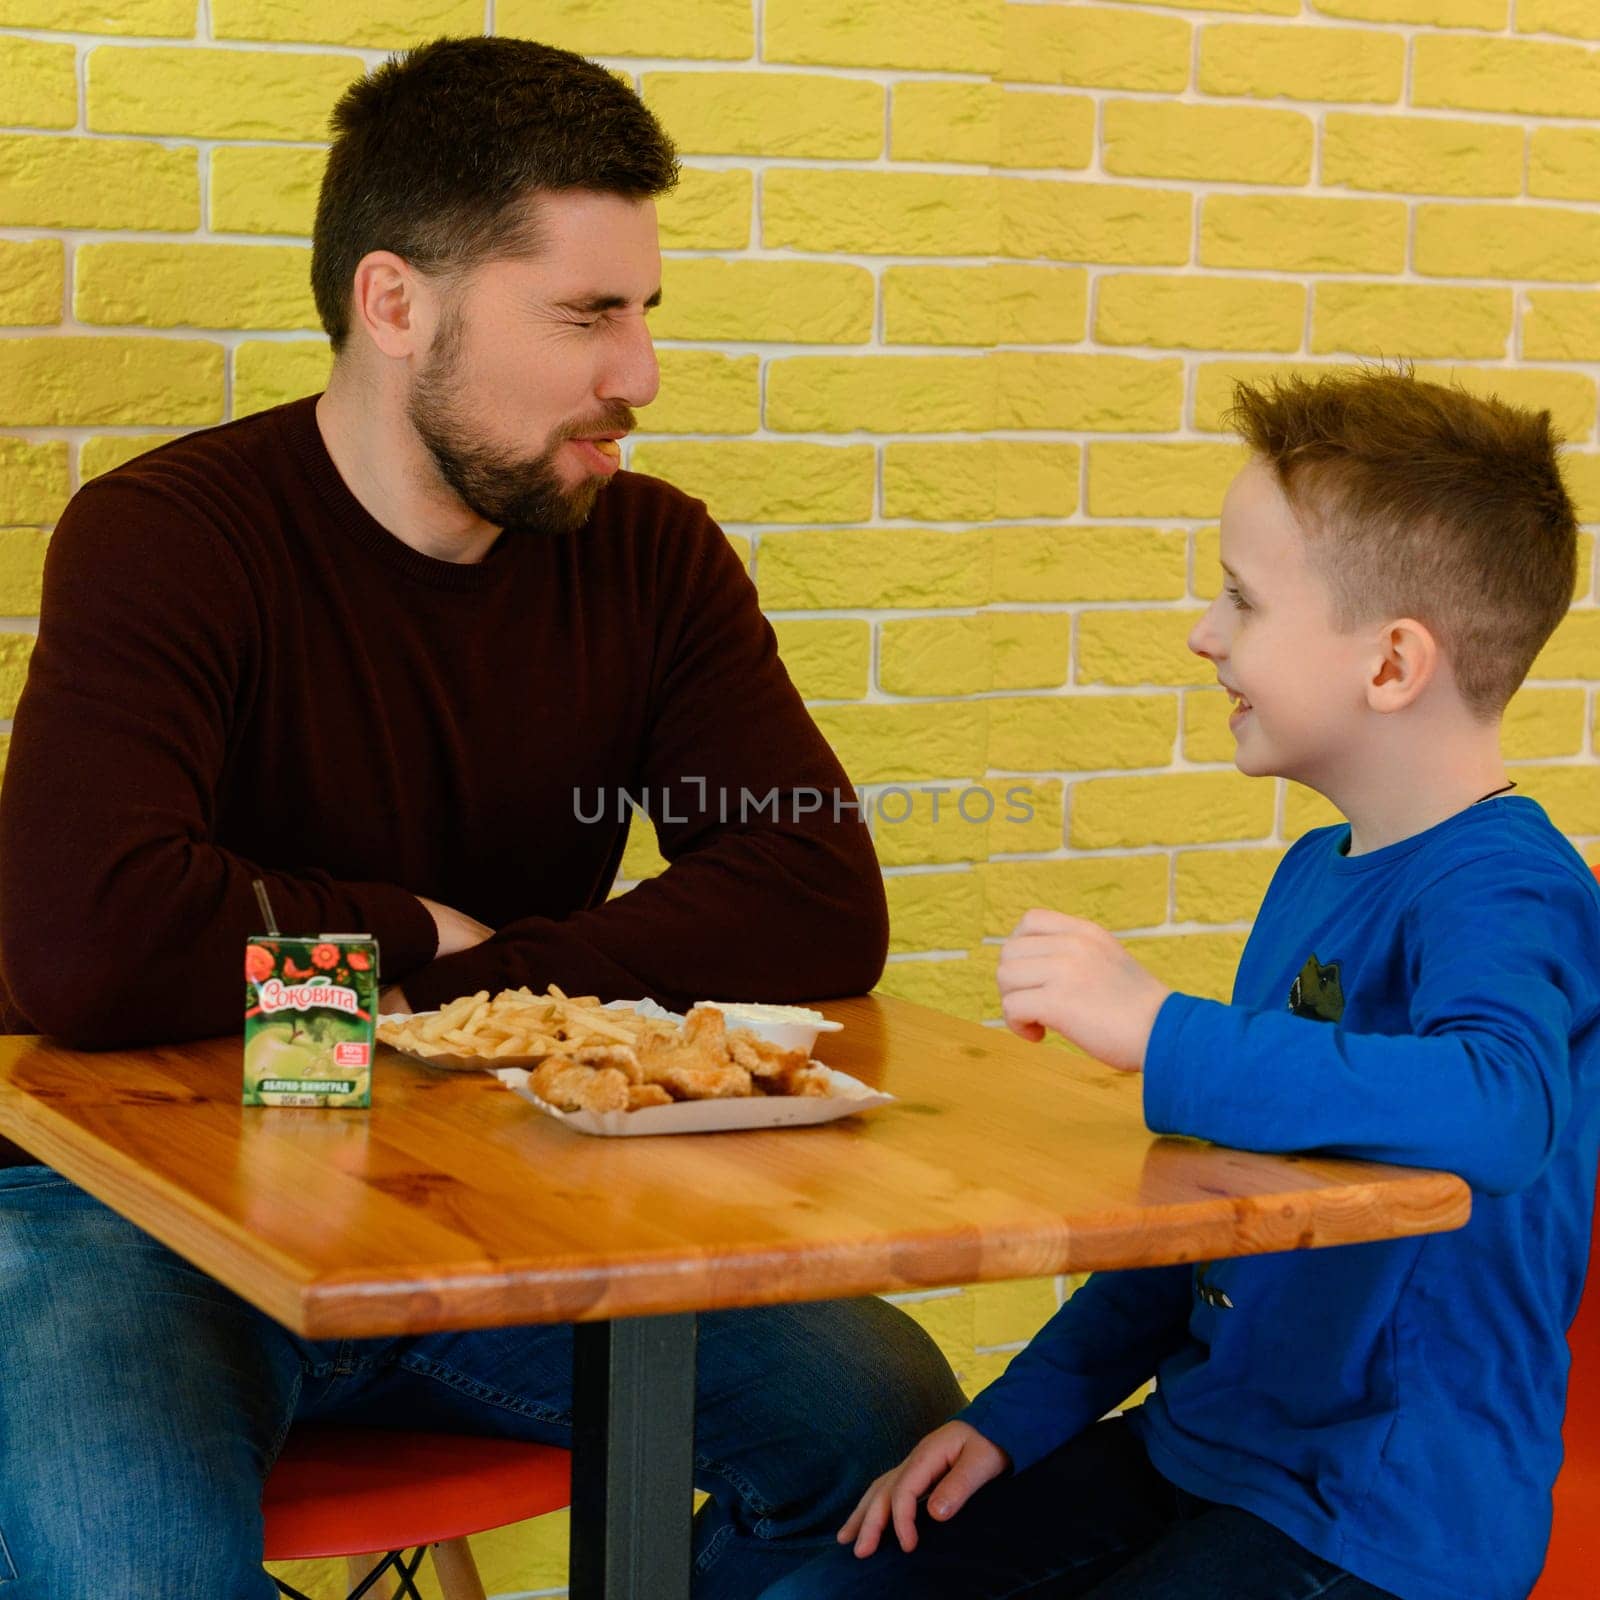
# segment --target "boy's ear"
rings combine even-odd
[[[1375,711],[1386,714],[1401,710],[1414,703],[1433,680],[1441,665],[1441,652],[1436,638],[1426,625],[1413,618],[1405,617],[1387,623],[1376,639],[1377,652],[1366,687],[1367,704]]]

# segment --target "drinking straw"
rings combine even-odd
[[[260,878],[253,880],[253,888],[264,920],[267,933],[272,936],[279,936],[280,931],[276,922],[264,882]]]

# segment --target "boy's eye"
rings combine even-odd
[[[1224,586],[1224,592],[1236,609],[1243,610],[1249,609],[1249,602],[1245,600],[1239,590],[1231,585]]]

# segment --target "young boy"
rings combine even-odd
[[[1094,1595],[1095,1600],[1523,1600],[1539,1573],[1548,1536],[1569,1362],[1565,1339],[1584,1281],[1600,1134],[1600,896],[1592,875],[1534,801],[1513,794],[1499,755],[1499,717],[1573,595],[1577,535],[1546,414],[1534,415],[1386,371],[1239,388],[1234,415],[1253,455],[1228,491],[1221,524],[1225,586],[1188,639],[1229,693],[1240,770],[1292,778],[1325,794],[1350,822],[1312,831],[1288,849],[1253,927],[1228,1005],[1168,991],[1095,924],[1044,910],[1028,913],[1004,948],[998,975],[1007,1025],[1029,1040],[1053,1029],[1114,1066],[1142,1072],[1149,1127],[1264,1151],[1317,1150],[1456,1171],[1473,1186],[1473,1217],[1461,1231],[1352,1247],[1094,1275],[987,1391],[869,1488],[833,1551],[767,1592],[767,1600]],[[1120,1418],[1095,1421],[1153,1375],[1154,1396]]]

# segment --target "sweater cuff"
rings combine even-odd
[[[1182,1039],[1185,1026],[1198,1007],[1216,1003],[1175,991],[1167,996],[1158,1012],[1147,1046],[1143,1072],[1143,1110],[1147,1127],[1154,1133],[1184,1134],[1193,1131],[1186,1126],[1185,1075],[1194,1071],[1197,1064],[1187,1058]]]
[[[1015,1402],[1006,1395],[1003,1377],[989,1386],[952,1419],[966,1423],[1007,1454],[1013,1472],[1021,1472],[1067,1441],[1041,1428],[1039,1408],[1019,1396]]]
[[[404,976],[432,960],[437,948],[437,930],[432,916],[414,894],[397,886],[375,883],[355,886],[355,895],[364,917],[366,929],[379,944],[380,983],[385,987],[404,980]]]
[[[407,1001],[416,1012],[435,1011],[463,996],[486,990],[492,995],[501,990],[516,986],[506,976],[493,970],[492,953],[487,950],[489,940],[447,957],[426,961],[401,981]],[[575,984],[567,993],[589,993],[581,984]]]

